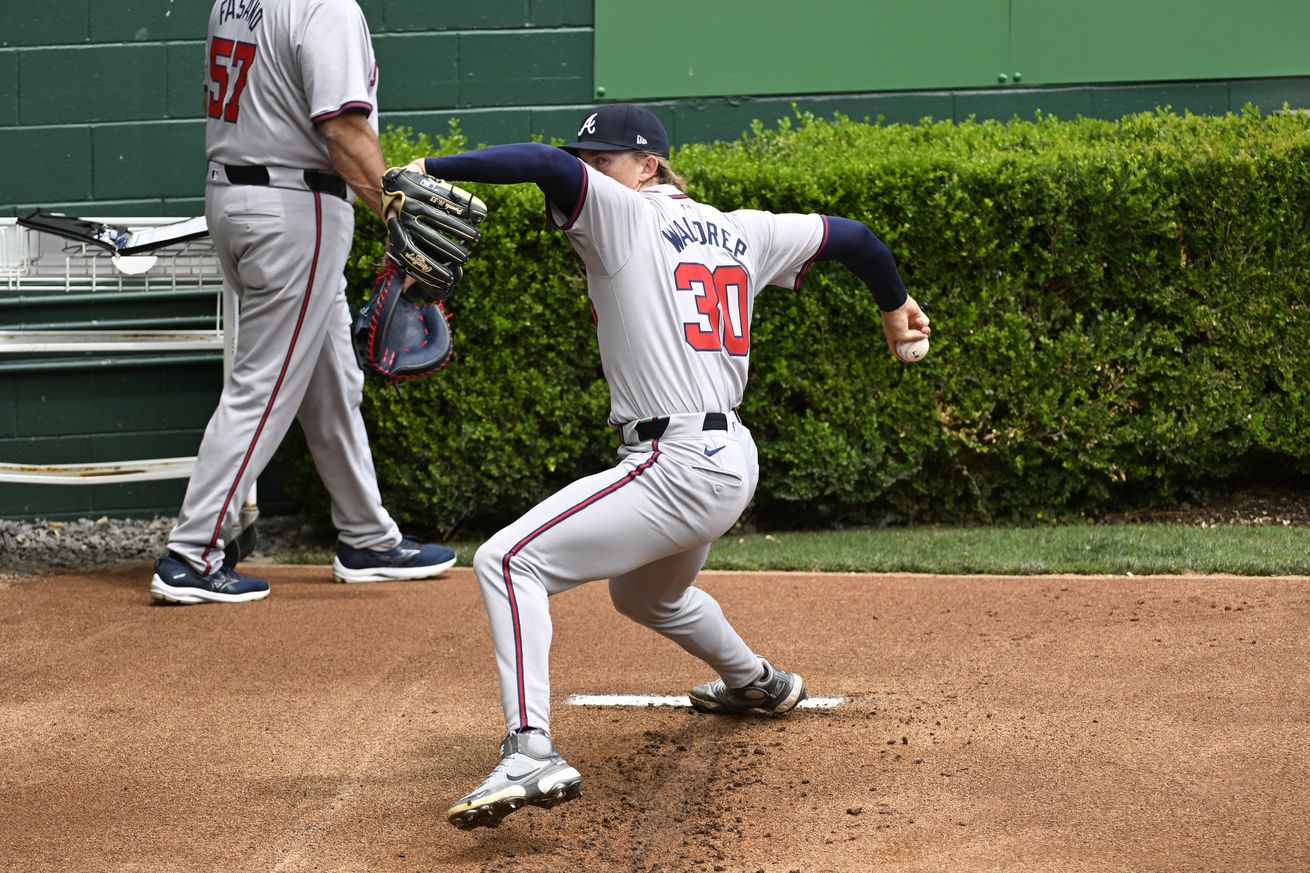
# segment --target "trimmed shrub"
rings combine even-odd
[[[760,445],[762,477],[747,522],[790,527],[908,521],[964,522],[1086,515],[1180,494],[1271,459],[1291,473],[1310,473],[1310,294],[1310,118],[1248,112],[1221,117],[1145,113],[1115,122],[1083,119],[883,126],[800,115],[732,142],[686,146],[673,155],[692,195],[725,209],[820,212],[864,220],[895,252],[908,288],[934,321],[933,352],[919,365],[901,365],[886,350],[873,298],[859,281],[835,263],[816,263],[799,293],[767,288],[759,298],[753,329],[752,374],[741,413]],[[509,520],[564,483],[613,463],[616,439],[604,423],[608,407],[581,266],[562,233],[548,229],[536,186],[470,186],[490,207],[484,240],[450,304],[456,357],[440,374],[393,388],[370,384],[365,409],[387,505],[400,519],[440,533],[483,532]],[[381,224],[361,210],[350,283],[357,303],[383,250]],[[435,143],[404,129],[383,136],[392,164],[466,147],[457,131]]]

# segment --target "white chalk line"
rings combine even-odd
[[[587,706],[620,707],[690,707],[690,699],[686,696],[639,695],[629,694],[572,694],[565,701],[571,705]],[[848,698],[837,696],[810,697],[798,703],[798,708],[807,709],[833,709],[846,702]]]

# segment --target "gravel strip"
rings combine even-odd
[[[89,570],[109,568],[125,562],[153,562],[164,550],[176,518],[128,519],[103,518],[68,521],[26,521],[0,520],[0,576],[18,576],[70,570]],[[310,526],[299,516],[278,516],[259,519],[257,526],[259,543],[251,559],[268,558],[292,552],[331,547],[334,537]]]

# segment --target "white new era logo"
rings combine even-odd
[[[585,132],[593,135],[596,133],[596,128],[595,124],[597,116],[597,113],[593,113],[585,120],[578,132],[577,136],[581,137]]]
[[[637,145],[646,145],[649,143],[643,135],[637,134],[636,141]]]

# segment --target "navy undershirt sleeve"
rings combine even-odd
[[[880,309],[884,311],[892,311],[904,304],[908,296],[897,268],[894,257],[886,245],[863,222],[827,215],[828,236],[814,259],[838,261],[864,282],[872,291]]]
[[[460,154],[425,159],[425,173],[449,181],[501,183],[535,183],[561,212],[570,213],[575,210],[584,188],[584,166],[578,158],[561,149],[540,143],[522,143],[494,146]]]

